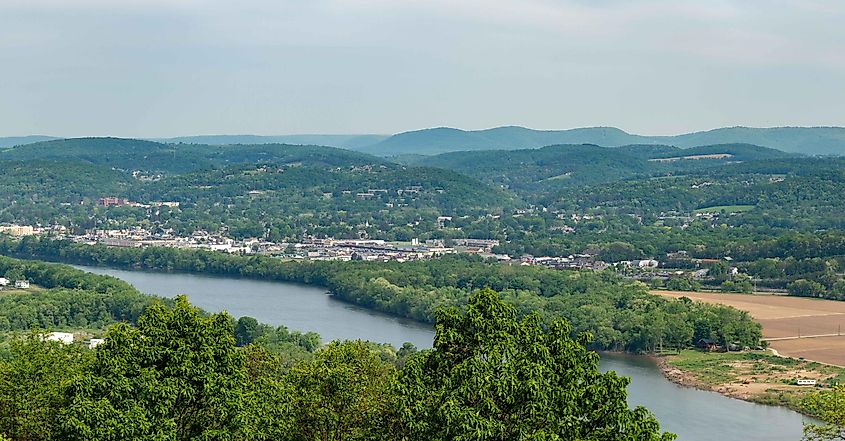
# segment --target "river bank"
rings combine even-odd
[[[421,348],[430,347],[434,334],[432,327],[376,313],[339,301],[318,288],[288,283],[192,274],[132,271],[95,267],[77,266],[84,270],[117,277],[132,284],[141,291],[171,297],[177,294],[186,294],[191,302],[210,311],[228,310],[231,314],[252,316],[263,322],[285,324],[293,329],[317,331],[326,338],[352,339],[361,338],[398,344],[404,341],[411,341]],[[721,395],[696,389],[680,387],[666,379],[652,361],[642,356],[601,352],[600,367],[602,371],[612,370],[631,379],[628,389],[629,404],[644,406],[655,414],[663,429],[678,434],[678,441],[744,441],[750,439],[765,439],[775,441],[795,441],[801,438],[805,417],[782,407],[764,406],[727,398]]]
[[[733,398],[759,404],[785,407],[806,415],[812,415],[803,403],[805,398],[813,393],[830,390],[833,385],[845,381],[845,369],[816,362],[773,355],[763,351],[753,351],[730,353],[710,353],[684,349],[680,354],[650,356],[667,379],[682,386],[711,391]],[[796,381],[800,379],[815,380],[816,386],[799,386]]]

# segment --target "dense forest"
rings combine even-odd
[[[685,149],[667,146],[633,145],[611,148],[588,144],[578,145],[554,145],[536,149],[497,151],[484,150],[446,153],[441,155],[409,157],[402,162],[414,165],[423,165],[453,170],[491,184],[511,189],[527,200],[539,200],[543,196],[564,188],[573,187],[679,173],[722,166],[740,161],[752,161],[784,158],[794,156],[780,151],[757,146],[740,144],[707,146]],[[681,159],[700,156],[700,159]]]
[[[232,319],[224,313],[207,316],[180,297],[171,309],[157,301],[150,305],[133,326],[123,323],[109,327],[104,342],[91,351],[79,346],[39,340],[38,335],[12,340],[9,356],[0,360],[0,433],[14,440],[122,440],[155,439],[182,440],[473,440],[551,439],[562,440],[671,440],[675,436],[661,432],[657,421],[644,407],[629,408],[626,399],[627,379],[598,371],[598,356],[572,337],[568,323],[558,320],[545,327],[535,314],[518,319],[516,311],[491,290],[481,290],[470,296],[464,313],[452,308],[438,312],[435,348],[393,359],[362,341],[334,342],[315,351],[311,357],[287,361],[255,344],[239,345]]]
[[[5,343],[12,337],[38,329],[77,332],[90,337],[102,335],[108,326],[121,322],[136,324],[138,319],[155,300],[169,306],[172,301],[143,294],[126,282],[112,277],[92,274],[61,264],[16,259],[0,256],[0,276],[9,280],[28,280],[38,288],[34,290],[14,290],[0,294],[0,354],[9,349]],[[236,340],[241,344],[253,343],[286,359],[300,358],[320,347],[320,336],[312,332],[303,333],[289,330],[283,326],[275,327],[260,323],[250,317],[241,317],[234,323]]]
[[[724,346],[755,347],[760,344],[761,328],[747,313],[731,308],[679,300],[671,300],[649,294],[642,283],[625,281],[611,273],[567,272],[538,267],[506,266],[469,256],[449,256],[435,260],[401,263],[302,261],[287,262],[272,258],[256,256],[247,257],[197,250],[181,250],[166,248],[116,248],[82,245],[64,241],[26,239],[22,241],[0,241],[0,254],[67,262],[169,271],[197,272],[306,283],[324,286],[340,299],[373,309],[433,324],[438,310],[453,307],[463,309],[474,289],[489,288],[497,292],[523,316],[535,312],[547,323],[562,317],[571,322],[576,333],[590,333],[593,337],[591,348],[639,352],[688,347],[703,339],[715,341]]]
[[[459,152],[430,157],[405,158],[408,163],[436,166],[401,165],[356,152],[333,148],[274,144],[247,146],[172,144],[108,138],[84,138],[32,144],[0,152],[0,223],[65,226],[72,234],[94,229],[139,227],[186,237],[198,229],[239,239],[254,237],[275,242],[298,241],[308,237],[368,238],[400,241],[469,238],[500,240],[495,252],[511,255],[564,256],[587,252],[609,262],[646,258],[678,263],[668,256],[680,252],[699,259],[729,258],[760,287],[788,290],[794,294],[842,298],[845,290],[841,275],[845,258],[838,232],[843,229],[844,160],[801,157],[753,145],[731,144],[682,149],[657,145],[635,145],[609,148],[587,145],[562,145],[530,150]],[[106,196],[125,198],[137,204],[113,207],[98,206],[97,199]],[[801,247],[803,243],[828,242],[824,249]],[[703,282],[720,284],[725,281],[715,278]],[[803,261],[798,265],[783,260],[791,258]],[[824,259],[824,270],[813,259]],[[437,221],[442,217],[450,219],[445,225]]]

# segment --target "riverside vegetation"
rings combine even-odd
[[[533,150],[456,152],[437,156],[387,159],[335,148],[313,146],[168,144],[116,138],[84,138],[37,143],[0,151],[0,223],[59,225],[76,234],[87,230],[138,227],[186,236],[197,230],[220,232],[237,239],[255,237],[275,242],[298,241],[306,237],[373,238],[398,241],[467,238],[500,240],[495,252],[516,257],[526,253],[538,256],[566,256],[587,251],[608,262],[653,258],[679,269],[698,269],[695,259],[733,258],[733,264],[762,288],[787,290],[794,295],[845,299],[845,244],[842,216],[845,179],[842,158],[809,158],[748,144],[709,145],[687,149],[650,145],[634,145],[608,148],[591,145],[556,145]],[[95,202],[108,195],[145,203],[169,201],[180,205],[100,207]],[[750,290],[751,280],[723,280],[718,277],[701,280],[707,287],[733,291]],[[442,216],[452,219],[446,226],[436,222]],[[685,280],[669,280],[672,285],[687,284]],[[676,259],[680,250],[689,258]]]
[[[452,307],[464,309],[472,291],[481,288],[492,288],[524,315],[535,312],[547,322],[563,317],[573,324],[575,333],[591,333],[591,348],[645,352],[663,349],[692,347],[700,339],[712,340],[724,346],[755,347],[760,344],[761,327],[745,312],[724,306],[664,298],[649,294],[645,285],[637,282],[627,282],[611,273],[567,272],[538,267],[506,266],[469,256],[449,256],[434,260],[398,263],[305,261],[297,262],[258,256],[241,256],[198,250],[183,250],[167,248],[115,248],[31,237],[18,241],[0,239],[0,254],[64,262],[169,271],[197,272],[312,284],[325,287],[340,299],[369,308],[424,322],[434,323],[437,310]]]
[[[53,292],[90,298],[101,324],[112,322],[105,331],[105,342],[94,349],[42,340],[39,331],[11,337],[0,363],[0,433],[14,440],[133,440],[137,439],[294,440],[458,439],[477,440],[551,439],[560,440],[671,440],[675,436],[660,431],[657,421],[643,408],[629,409],[626,400],[627,379],[598,371],[598,356],[585,348],[586,335],[573,338],[571,325],[560,319],[545,324],[538,314],[522,316],[490,289],[475,290],[468,298],[463,312],[450,307],[437,311],[434,349],[419,352],[406,348],[395,353],[362,341],[332,342],[319,348],[308,339],[295,339],[304,353],[286,359],[278,351],[256,342],[261,326],[249,319],[234,320],[225,313],[209,315],[191,306],[183,296],[168,304],[142,295],[127,284],[110,277],[92,275],[61,265],[3,259],[0,263],[8,271],[21,272]],[[121,293],[127,301],[109,304],[109,299]],[[81,316],[78,323],[93,324]]]

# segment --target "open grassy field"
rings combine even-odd
[[[35,285],[31,285],[30,288],[22,289],[11,287],[3,287],[0,291],[0,295],[28,294],[32,294],[37,293],[45,289]]]
[[[760,295],[665,291],[656,290],[651,293],[677,298],[686,296],[692,300],[728,305],[748,312],[763,326],[763,337],[769,341],[769,345],[782,355],[807,359],[845,367],[845,302],[778,295]]]

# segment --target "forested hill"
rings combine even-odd
[[[707,145],[685,148],[660,145],[631,145],[618,147],[612,150],[639,158],[656,160],[663,159],[699,159],[689,164],[711,166],[713,162],[701,161],[703,159],[712,159],[724,162],[753,161],[790,158],[796,158],[804,155],[789,153],[771,148],[750,144],[733,143],[729,144]],[[723,157],[705,158],[713,155],[728,155]]]
[[[0,160],[48,160],[75,161],[124,169],[151,172],[178,173],[229,165],[262,162],[277,164],[289,164],[323,166],[338,166],[384,164],[384,160],[365,154],[332,147],[277,144],[239,145],[165,144],[142,140],[118,138],[74,138],[35,143],[0,151]]]
[[[845,127],[783,127],[767,128],[729,127],[671,136],[648,136],[629,133],[614,127],[592,127],[563,130],[537,130],[515,126],[503,126],[484,130],[470,131],[453,128],[441,127],[399,133],[391,136],[370,134],[326,135],[321,134],[265,136],[251,135],[211,135],[145,139],[168,144],[199,144],[203,145],[264,144],[319,145],[348,149],[381,156],[395,156],[413,154],[431,155],[455,151],[476,150],[509,150],[533,148],[562,144],[592,144],[608,147],[616,147],[641,144],[674,146],[684,148],[708,145],[731,144],[750,144],[768,147],[787,152],[811,155],[845,155]],[[34,143],[56,138],[41,136],[0,138],[0,148]]]
[[[667,146],[640,145],[609,148],[592,145],[561,145],[549,146],[538,149],[468,151],[447,153],[429,157],[406,158],[408,163],[448,169],[528,195],[535,195],[556,189],[580,185],[601,183],[713,167],[736,162],[785,158],[793,156],[780,151],[752,145],[732,144],[684,149]]]
[[[537,148],[557,144],[594,144],[607,147],[615,147],[637,144],[668,145],[686,148],[698,146],[737,143],[760,145],[788,152],[816,155],[845,154],[845,127],[797,127],[763,128],[731,127],[674,136],[647,136],[631,134],[614,127],[597,127],[550,131],[533,130],[522,127],[499,127],[485,130],[471,131],[443,127],[400,133],[376,144],[359,149],[365,152],[385,156],[393,156],[405,154],[436,154],[455,151],[476,150]]]
[[[224,224],[233,237],[267,237],[275,241],[312,234],[354,238],[361,235],[405,241],[435,229],[438,216],[481,216],[510,210],[520,202],[511,194],[454,171],[401,165],[362,153],[330,147],[274,144],[260,145],[225,145],[165,144],[141,140],[110,138],[84,138],[43,142],[0,151],[0,223],[41,224],[63,224],[78,232],[103,223],[125,227],[151,222],[187,236],[197,229],[216,231]],[[98,199],[106,197],[126,198],[133,204],[109,208],[98,205]],[[146,207],[158,201],[178,202],[180,207],[155,210]]]

